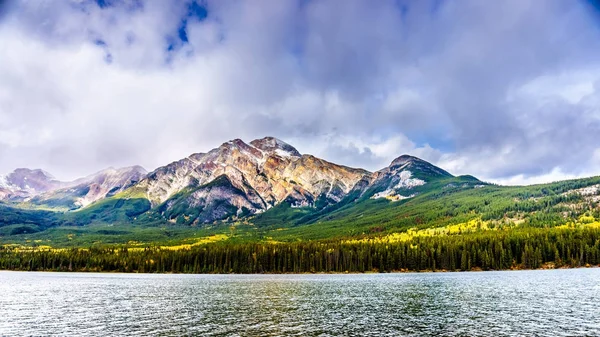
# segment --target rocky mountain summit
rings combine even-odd
[[[201,222],[209,222],[227,215],[260,213],[284,201],[295,207],[312,207],[319,198],[326,203],[335,203],[351,190],[357,181],[370,172],[365,170],[351,168],[331,163],[310,155],[304,155],[288,144],[271,136],[253,141],[248,144],[239,139],[232,140],[206,153],[194,154],[184,159],[160,168],[152,172],[135,187],[141,189],[153,206],[160,206],[161,213],[172,219],[189,214],[196,215]]]

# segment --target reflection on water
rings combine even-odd
[[[132,335],[281,336],[328,336],[433,335],[448,336],[493,335],[540,335],[553,336],[600,335],[600,269],[502,272],[342,275],[162,275],[0,272],[0,335]]]

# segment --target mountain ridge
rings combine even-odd
[[[260,214],[284,202],[293,208],[309,207],[319,210],[339,203],[351,193],[360,190],[360,195],[375,198],[385,198],[394,201],[410,198],[420,192],[416,191],[430,180],[453,176],[443,170],[414,156],[402,155],[393,160],[389,166],[375,172],[333,163],[309,154],[302,154],[293,146],[277,138],[269,136],[253,140],[247,143],[240,139],[230,140],[207,152],[195,153],[149,172],[138,166],[117,169],[109,168],[71,182],[58,182],[40,170],[27,170],[30,176],[40,176],[40,190],[0,194],[0,200],[24,203],[33,208],[54,209],[65,211],[83,211],[101,201],[112,198],[128,200],[133,197],[147,200],[153,213],[167,221],[190,224],[210,223],[216,220],[232,219]]]

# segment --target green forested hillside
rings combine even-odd
[[[595,195],[583,195],[575,190],[599,184],[600,178],[596,177],[548,184],[522,187],[507,187],[492,185],[479,185],[476,189],[470,184],[461,184],[461,177],[441,180],[431,185],[419,195],[413,198],[397,201],[362,199],[350,202],[327,212],[308,212],[304,210],[281,207],[275,210],[277,217],[268,213],[258,217],[253,221],[257,226],[274,227],[290,227],[273,233],[274,237],[292,240],[296,237],[311,239],[365,235],[381,235],[386,233],[401,232],[411,228],[422,229],[448,226],[479,220],[491,226],[552,227],[573,223],[591,223],[600,220],[600,211]],[[289,219],[286,223],[277,223],[276,218]]]
[[[600,177],[566,181],[548,184],[520,187],[510,187],[482,184],[468,177],[443,178],[414,189],[418,194],[412,198],[392,202],[384,198],[375,199],[351,193],[339,203],[321,208],[311,207],[292,208],[288,203],[282,203],[259,215],[225,220],[197,226],[166,221],[160,214],[161,207],[151,211],[149,202],[142,198],[117,197],[104,199],[80,211],[61,213],[27,210],[0,205],[0,226],[1,240],[5,243],[44,239],[52,245],[52,235],[44,238],[44,230],[67,226],[83,233],[105,227],[118,227],[133,233],[140,228],[167,229],[174,232],[183,231],[187,233],[191,230],[199,234],[226,233],[230,235],[233,231],[237,237],[252,241],[259,241],[266,237],[284,241],[372,236],[382,235],[414,229],[434,228],[467,223],[474,220],[482,221],[487,226],[554,227],[569,224],[590,224],[600,219],[600,211],[597,200],[600,192],[595,186],[600,184]],[[102,242],[102,238],[95,235],[95,242]],[[110,241],[115,242],[115,235],[110,235]],[[581,191],[587,187],[589,191]]]
[[[239,272],[382,271],[442,269],[448,270],[526,268],[536,268],[550,263],[554,266],[576,266],[599,263],[600,197],[600,177],[587,178],[533,186],[511,187],[484,184],[469,177],[445,177],[418,187],[415,197],[394,201],[385,198],[373,199],[359,193],[349,194],[337,204],[321,207],[295,207],[282,203],[261,214],[250,217],[232,218],[199,226],[166,221],[144,198],[108,198],[78,212],[57,213],[0,206],[0,241],[3,247],[0,254],[0,268],[42,270],[93,270],[203,272]]]

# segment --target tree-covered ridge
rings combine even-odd
[[[108,247],[61,249],[23,250],[12,247],[0,247],[0,269],[40,271],[94,271],[198,273],[293,273],[316,272],[367,272],[488,270],[577,267],[600,264],[600,228],[566,229],[550,229],[530,228],[510,231],[487,231],[461,235],[416,237],[408,241],[386,242],[348,242],[331,240],[288,243],[238,243],[218,242],[176,250],[156,247],[148,247],[135,249]]]
[[[328,212],[309,212],[305,210],[282,207],[276,210],[278,217],[266,213],[253,220],[257,226],[264,226],[268,228],[286,227],[273,235],[284,238],[289,241],[296,237],[311,239],[324,239],[335,236],[385,235],[389,233],[404,232],[412,228],[418,229],[437,228],[480,220],[490,227],[508,225],[524,227],[551,227],[569,224],[588,223],[600,220],[600,210],[598,206],[600,177],[565,181],[556,183],[521,187],[510,187],[474,184],[463,181],[459,177],[440,180],[421,190],[420,194],[413,198],[399,201],[377,200],[365,198],[349,202]],[[291,219],[285,224],[277,223],[277,217]]]
[[[0,228],[3,244],[0,249],[0,269],[34,270],[214,273],[367,272],[442,270],[493,270],[550,267],[574,267],[600,264],[600,211],[598,206],[600,178],[591,178],[525,187],[507,187],[469,183],[469,178],[454,177],[437,180],[410,200],[394,201],[357,196],[325,212],[308,207],[293,207],[285,203],[255,217],[215,222],[208,227],[196,227],[183,224],[167,223],[143,213],[147,205],[138,204],[142,200],[133,195],[128,202],[108,199],[99,203],[87,216],[119,215],[112,224],[77,225],[73,212],[62,218],[50,212],[20,210],[14,213],[4,206],[0,210],[10,215]],[[5,225],[8,220],[23,223],[19,225]]]

